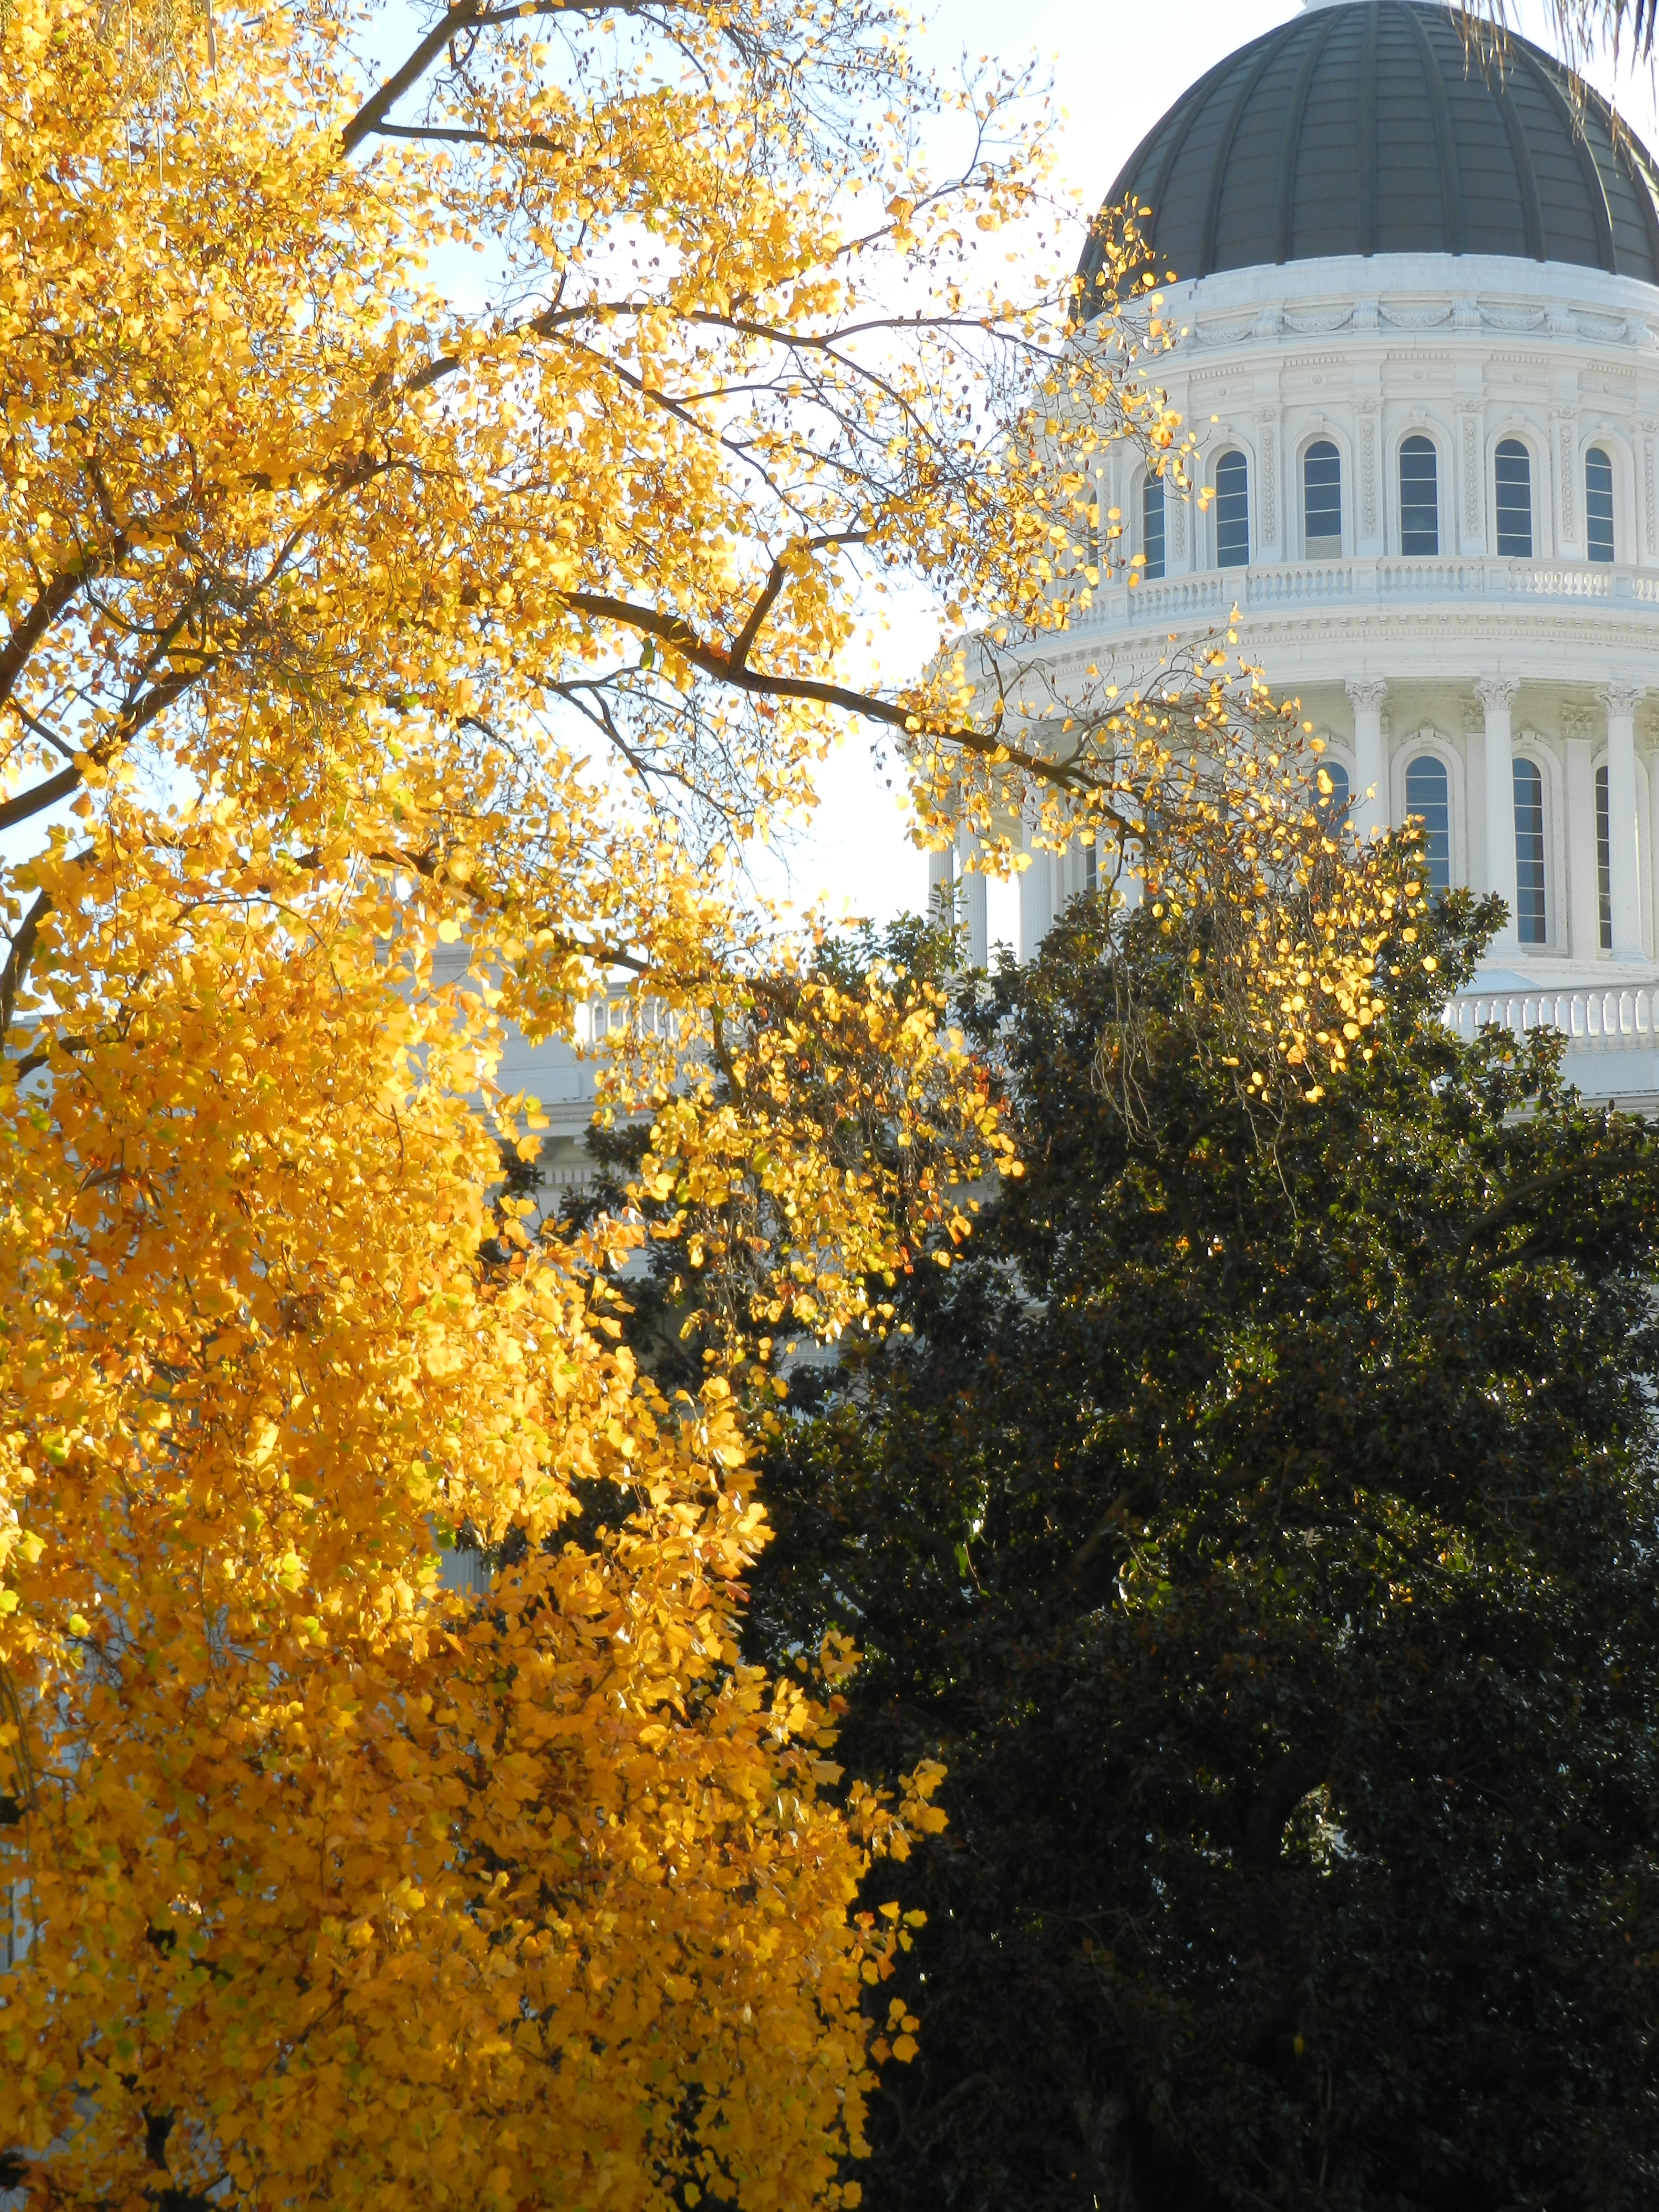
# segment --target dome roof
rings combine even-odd
[[[1332,256],[1421,252],[1498,255],[1579,264],[1659,284],[1659,221],[1653,161],[1588,87],[1576,129],[1569,76],[1553,57],[1511,33],[1498,53],[1467,53],[1455,16],[1445,7],[1419,0],[1353,0],[1316,8],[1235,52],[1193,86],[1150,131],[1111,187],[1109,207],[1135,195],[1163,273],[1187,281],[1222,270]],[[1086,286],[1100,264],[1093,242],[1080,267]]]

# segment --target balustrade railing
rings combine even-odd
[[[1108,583],[1093,593],[1090,607],[1073,609],[1073,630],[1177,626],[1201,620],[1223,620],[1236,605],[1243,615],[1300,605],[1350,605],[1477,600],[1486,605],[1544,600],[1659,605],[1659,576],[1620,565],[1449,556],[1433,559],[1374,558],[1275,563],[1162,579],[1130,586]]]
[[[1651,1048],[1659,1043],[1659,985],[1643,984],[1571,989],[1461,994],[1449,1003],[1443,1018],[1466,1041],[1473,1041],[1481,1030],[1496,1024],[1520,1037],[1538,1028],[1559,1030],[1574,1051],[1614,1051]]]

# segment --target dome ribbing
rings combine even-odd
[[[1445,8],[1418,0],[1352,0],[1305,14],[1231,54],[1182,96],[1143,141],[1110,190],[1109,207],[1132,196],[1146,207],[1158,268],[1185,280],[1228,270],[1333,256],[1421,252],[1496,255],[1579,264],[1659,284],[1659,191],[1650,155],[1626,130],[1617,135],[1607,104],[1586,87],[1577,128],[1568,75],[1554,58],[1516,35],[1485,58],[1467,52],[1455,18]],[[1085,281],[1095,276],[1099,252],[1092,243],[1080,266]]]

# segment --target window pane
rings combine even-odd
[[[1305,551],[1309,558],[1333,557],[1341,553],[1340,462],[1338,449],[1330,441],[1317,441],[1308,448],[1304,458],[1304,525]]]
[[[1603,449],[1591,448],[1586,457],[1586,498],[1588,556],[1589,561],[1611,562],[1614,558],[1613,493],[1613,471],[1609,456]]]
[[[1244,454],[1235,451],[1224,454],[1218,462],[1216,471],[1216,501],[1218,566],[1224,568],[1248,565],[1249,555],[1248,466]]]
[[[1419,818],[1424,824],[1427,885],[1431,893],[1443,892],[1449,888],[1449,812],[1448,777],[1444,764],[1434,755],[1421,755],[1409,764],[1406,780],[1406,810],[1408,816]]]
[[[1141,574],[1147,580],[1161,579],[1165,574],[1165,543],[1164,485],[1162,477],[1147,477],[1142,490],[1142,550],[1146,556]]]
[[[1504,440],[1498,445],[1495,460],[1498,553],[1502,557],[1531,558],[1533,551],[1529,457],[1526,449],[1517,440]]]
[[[1517,885],[1516,929],[1521,944],[1542,945],[1546,939],[1543,796],[1541,774],[1534,762],[1518,758],[1513,763]]]
[[[1595,771],[1595,805],[1600,948],[1611,951],[1612,937],[1610,882],[1610,835],[1608,781],[1608,769],[1605,763]]]
[[[1400,483],[1401,551],[1404,556],[1438,556],[1437,465],[1436,449],[1430,439],[1417,434],[1403,441],[1400,455]]]
[[[1350,804],[1351,792],[1348,773],[1342,763],[1333,759],[1321,761],[1319,767],[1332,787],[1328,793],[1319,792],[1316,803],[1328,834],[1334,836],[1346,822]]]

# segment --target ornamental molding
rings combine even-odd
[[[1609,718],[1632,719],[1646,696],[1648,687],[1626,684],[1611,684],[1598,689],[1596,696],[1605,706]]]
[[[1257,416],[1261,461],[1259,474],[1262,540],[1268,544],[1277,544],[1279,538],[1277,498],[1279,467],[1279,417],[1277,410]]]
[[[1577,415],[1557,410],[1555,418],[1559,427],[1560,522],[1561,536],[1567,543],[1576,542],[1577,536],[1576,513],[1576,465]]]
[[[1369,712],[1381,714],[1388,692],[1388,679],[1348,679],[1344,684],[1346,694],[1356,714]]]
[[[1361,496],[1363,526],[1368,538],[1376,538],[1377,531],[1376,404],[1372,402],[1361,410],[1359,417]]]
[[[1477,679],[1473,686],[1476,697],[1487,718],[1500,714],[1508,714],[1520,690],[1520,678],[1510,677],[1489,677]]]
[[[1589,708],[1580,705],[1568,704],[1562,707],[1560,718],[1563,738],[1569,740],[1594,741],[1601,733],[1597,726],[1596,718]]]
[[[1480,495],[1478,411],[1472,403],[1464,402],[1457,410],[1461,419],[1463,489],[1464,533],[1471,539],[1476,538],[1480,520]]]
[[[1464,658],[1459,682],[1498,646],[1525,654],[1530,667],[1536,647],[1540,674],[1565,690],[1591,684],[1607,666],[1609,653],[1629,652],[1639,660],[1653,657],[1656,642],[1655,623],[1632,622],[1623,609],[1619,618],[1590,620],[1595,610],[1581,605],[1571,616],[1511,606],[1480,612],[1464,607],[1355,608],[1352,605],[1283,612],[1241,609],[1238,628],[1253,660],[1260,640],[1316,647],[1322,667],[1329,656],[1375,659],[1380,651],[1399,658],[1399,681],[1428,663],[1428,656],[1413,651],[1413,641],[1432,641],[1435,652],[1455,647]],[[1090,631],[1090,651],[1158,659],[1170,639],[1199,640],[1224,629],[1231,620],[1227,604],[1126,626]],[[1341,681],[1344,672],[1338,657],[1329,678]]]

